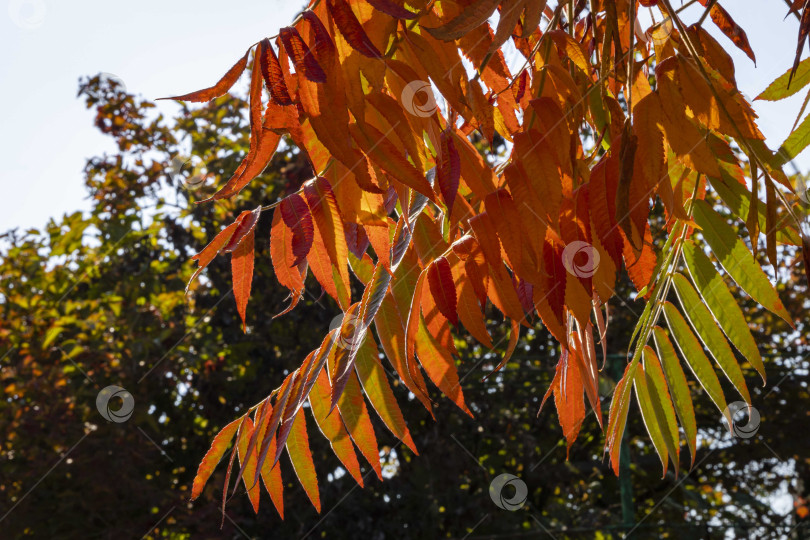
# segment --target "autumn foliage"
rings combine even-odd
[[[195,499],[231,444],[223,496],[224,506],[233,472],[242,481],[256,512],[263,483],[280,515],[284,514],[279,459],[286,449],[301,484],[318,511],[322,506],[308,440],[312,419],[352,477],[363,486],[357,450],[381,479],[379,453],[371,419],[372,409],[399,440],[417,453],[382,361],[389,363],[402,383],[430,412],[434,406],[428,386],[433,385],[469,415],[455,362],[454,334],[463,329],[488,348],[494,346],[484,320],[489,303],[511,324],[510,342],[499,368],[508,362],[522,328],[541,322],[560,344],[556,375],[543,401],[552,397],[569,448],[591,408],[606,434],[605,447],[615,471],[630,403],[634,394],[665,472],[670,460],[677,471],[682,441],[695,459],[696,422],[684,364],[723,414],[729,415],[715,365],[747,403],[751,401],[736,350],[765,380],[761,355],[729,288],[733,282],[764,308],[793,323],[753,252],[726,221],[729,213],[744,222],[752,239],[764,234],[768,260],[776,266],[779,244],[803,246],[807,261],[810,243],[801,232],[802,205],[781,167],[808,144],[803,123],[776,153],[767,147],[751,106],[736,87],[734,64],[724,47],[736,46],[755,59],[745,33],[718,2],[705,1],[706,14],[694,25],[683,22],[668,0],[515,1],[314,0],[292,25],[255,44],[213,87],[171,99],[201,102],[223,95],[249,70],[250,152],[211,200],[234,197],[265,168],[283,138],[298,147],[312,166],[313,178],[282,200],[241,214],[194,257],[199,265],[189,285],[218,254],[230,253],[237,308],[247,328],[255,242],[254,227],[259,219],[272,219],[270,250],[277,280],[290,291],[287,313],[301,301],[309,272],[344,313],[343,319],[273,392],[220,431],[200,465],[191,494]],[[619,271],[626,271],[644,301],[622,378],[616,387],[605,419],[601,408],[599,378],[609,320],[607,306]],[[810,83],[810,64],[798,63],[759,97],[780,100]],[[494,165],[483,158],[474,143],[494,144],[498,137],[508,142],[509,159]],[[651,231],[649,216],[654,203],[664,206],[666,231]],[[641,6],[654,8],[653,26],[642,28],[636,14]],[[523,55],[522,67],[510,69],[503,53],[508,46]],[[722,45],[702,27],[710,19],[730,40]],[[801,48],[810,23],[807,9],[802,15]],[[362,296],[352,297],[352,282],[362,284]],[[705,201],[711,191],[721,206]]]

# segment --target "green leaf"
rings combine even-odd
[[[765,368],[757,345],[751,333],[742,311],[720,275],[707,255],[691,241],[686,241],[683,245],[683,252],[686,266],[693,281],[704,301],[726,335],[731,342],[757,371],[761,375],[764,384],[766,379]]]
[[[777,101],[791,96],[798,92],[810,82],[810,57],[801,62],[788,88],[788,84],[791,70],[787,70],[784,74],[775,79],[764,91],[755,98],[755,100]]]
[[[678,273],[673,276],[673,283],[684,312],[690,323],[727,377],[747,403],[751,403],[749,394],[742,371],[722,331],[715,321],[710,311],[702,301],[686,277]]]
[[[792,131],[776,153],[776,158],[781,166],[786,164],[800,154],[810,143],[810,116],[807,116],[796,129]]]
[[[700,343],[690,329],[686,321],[675,306],[669,302],[664,302],[664,313],[669,327],[682,356],[692,371],[698,381],[721,412],[727,415],[726,410],[727,406],[720,383],[712,365],[705,353]],[[729,426],[732,423],[729,418]]]
[[[63,331],[63,327],[59,326],[53,326],[48,330],[44,339],[42,343],[42,349],[44,350],[48,348]]]
[[[754,257],[742,241],[737,236],[734,230],[706,201],[696,200],[694,204],[694,219],[701,228],[704,237],[723,267],[740,286],[744,290],[756,301],[764,307],[794,326],[776,291]]]
[[[652,347],[646,346],[643,352],[643,363],[646,380],[649,391],[656,420],[660,428],[671,459],[677,473],[679,466],[679,456],[680,450],[678,424],[675,411],[662,367]]]
[[[722,180],[710,177],[711,184],[726,206],[740,219],[746,220],[749,212],[751,197],[751,191],[721,170],[723,176]],[[797,231],[785,220],[782,225],[776,232],[777,241],[784,244],[801,245],[801,238]],[[767,230],[765,209],[764,205],[758,205],[758,218],[760,230]]]
[[[696,435],[697,431],[694,410],[687,381],[676,352],[664,329],[656,326],[654,330],[654,335],[657,351],[665,373],[666,379],[674,404],[677,415],[684,430],[691,455],[693,465],[695,460],[696,450]]]
[[[656,451],[661,461],[663,468],[662,478],[665,477],[668,463],[668,449],[667,444],[660,428],[661,425],[658,420],[648,386],[646,375],[642,365],[638,365],[636,369],[633,381],[637,399],[642,415],[642,419]]]

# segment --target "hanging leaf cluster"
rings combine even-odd
[[[487,348],[496,347],[484,321],[490,304],[510,322],[510,340],[498,369],[508,362],[522,328],[542,323],[560,344],[556,375],[543,400],[552,397],[569,448],[591,408],[605,432],[605,449],[615,470],[630,403],[636,400],[661,463],[678,468],[682,442],[695,458],[697,429],[688,380],[695,379],[721,411],[728,415],[717,367],[745,402],[751,402],[740,357],[766,378],[762,359],[735,298],[737,286],[777,317],[792,321],[755,255],[762,234],[770,263],[776,265],[779,244],[808,247],[791,181],[780,168],[810,142],[805,120],[776,153],[767,148],[752,107],[736,87],[734,64],[725,47],[738,46],[752,61],[756,58],[744,32],[719,2],[708,1],[701,20],[687,25],[668,0],[592,0],[588,2],[532,0],[314,0],[292,25],[257,43],[212,87],[171,99],[208,102],[227,91],[249,70],[250,149],[239,167],[209,200],[236,197],[268,164],[283,136],[309,159],[314,176],[282,200],[241,214],[198,254],[196,276],[220,253],[231,253],[234,297],[245,326],[254,260],[256,221],[272,218],[269,244],[276,279],[289,290],[288,313],[302,300],[309,272],[344,313],[343,320],[277,389],[218,433],[194,480],[192,498],[197,497],[230,445],[223,505],[235,471],[257,512],[262,484],[281,516],[284,512],[279,458],[286,450],[301,484],[317,510],[322,506],[309,441],[313,421],[349,474],[362,486],[361,458],[381,477],[379,452],[371,417],[375,413],[396,438],[417,453],[383,364],[388,363],[404,386],[432,413],[431,385],[471,416],[458,378],[454,334],[465,331]],[[599,347],[603,358],[614,284],[620,271],[627,271],[643,304],[625,368],[604,419],[599,392]],[[791,95],[810,82],[810,63],[798,64],[758,97],[773,100]],[[507,142],[508,158],[494,166],[477,151],[473,138],[493,144],[498,136]],[[654,239],[649,217],[654,204],[663,206],[667,230]],[[746,224],[754,253],[729,222],[729,216]],[[710,19],[728,39],[719,43],[703,26]],[[522,67],[508,66],[504,49],[519,51]],[[650,7],[653,25],[643,29],[637,10]],[[352,298],[352,280],[364,285],[361,297]],[[799,46],[806,39],[805,9]]]

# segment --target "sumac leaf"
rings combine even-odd
[[[326,82],[326,75],[322,68],[309,48],[301,37],[297,29],[290,27],[280,29],[279,33],[285,50],[295,66],[296,72],[301,73],[307,79],[313,82],[320,83]]]

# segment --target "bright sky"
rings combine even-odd
[[[129,90],[150,99],[196,90],[213,84],[244,52],[247,46],[287,25],[303,5],[303,0],[234,0],[227,2],[208,0],[141,0],[137,3],[90,0],[5,0],[8,9],[0,12],[0,50],[4,51],[0,68],[0,101],[3,105],[3,128],[0,132],[0,177],[3,186],[0,201],[0,233],[12,227],[43,227],[48,218],[88,207],[82,174],[85,158],[115,149],[92,125],[93,116],[76,97],[78,77],[104,72],[120,77]],[[772,80],[791,66],[799,24],[793,16],[783,21],[787,9],[781,0],[721,0],[747,33],[758,60],[757,68],[706,20],[705,25],[733,55],[741,90],[752,99]],[[776,104],[757,102],[760,125],[772,148],[777,148],[788,134],[802,100],[803,94]],[[684,13],[685,20],[691,24],[700,14],[697,4]],[[810,169],[810,157],[805,152],[797,160],[802,171]],[[170,102],[159,105],[170,113],[178,106]]]

